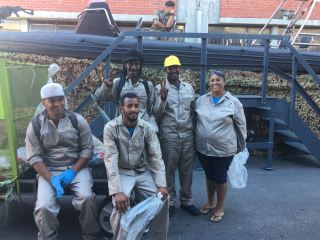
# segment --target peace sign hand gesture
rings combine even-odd
[[[116,75],[116,70],[112,70],[110,73],[109,78],[105,79],[104,81],[105,85],[109,88],[112,88],[113,84],[113,81]]]
[[[161,87],[160,92],[160,96],[162,101],[166,101],[168,94],[168,89],[166,87],[166,80],[163,80],[160,84]]]

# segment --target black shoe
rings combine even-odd
[[[82,239],[85,240],[102,240],[105,238],[101,238],[103,237],[99,234],[82,234]]]
[[[174,214],[175,212],[175,206],[169,206],[169,215],[170,219]]]
[[[185,205],[181,204],[180,207],[188,213],[193,216],[199,216],[201,214],[199,209],[197,208],[193,205]]]

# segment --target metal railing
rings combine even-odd
[[[302,65],[307,72],[311,75],[315,83],[320,87],[320,79],[312,68],[291,44],[287,36],[273,35],[241,34],[209,33],[186,33],[164,32],[153,32],[129,31],[128,32],[124,32],[117,38],[115,38],[114,42],[93,61],[67,89],[65,94],[68,94],[86,78],[89,76],[90,72],[94,69],[104,60],[106,64],[105,69],[105,76],[109,75],[111,60],[111,54],[123,41],[127,37],[136,38],[137,42],[136,46],[138,51],[143,52],[143,38],[154,37],[186,38],[191,39],[198,39],[202,42],[199,43],[200,47],[200,62],[197,64],[200,69],[200,95],[204,94],[206,90],[207,53],[208,39],[212,38],[219,39],[247,39],[251,40],[258,39],[263,43],[264,50],[263,61],[260,63],[262,67],[262,77],[261,98],[262,104],[266,102],[267,96],[267,81],[269,72],[272,72],[285,79],[291,81],[291,93],[290,95],[291,111],[295,110],[295,101],[296,91],[298,91],[319,117],[320,115],[320,108],[297,81],[296,79],[297,71],[297,64]],[[292,57],[292,71],[291,75],[281,71],[275,67],[269,65],[270,43],[273,40],[282,41],[289,51]],[[93,101],[90,95],[83,103],[80,104],[76,111],[80,112],[88,104]],[[247,70],[250,70],[250,65]]]

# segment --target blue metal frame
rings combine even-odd
[[[262,103],[265,103],[266,99],[267,91],[267,82],[268,78],[269,62],[269,55],[270,41],[271,40],[268,39],[264,40],[264,59],[263,66],[264,66],[262,82]]]
[[[266,113],[266,115],[270,119],[268,122],[268,140],[266,141],[252,142],[247,142],[247,147],[250,149],[267,149],[267,160],[265,169],[268,170],[272,170],[272,160],[274,132],[275,116],[276,111],[275,108],[275,103],[274,98],[268,98],[264,99],[264,103],[262,105],[262,97],[260,96],[242,95],[238,95],[240,96],[237,96],[243,105],[244,108],[254,108],[261,107],[261,105]]]
[[[320,115],[320,108],[317,104],[303,88],[297,81],[295,78],[294,83],[295,88],[299,93],[307,102],[310,106],[315,112],[319,117]],[[274,73],[282,78],[287,80],[290,81],[292,80],[292,76],[289,75],[273,67],[270,67],[270,71]]]
[[[74,90],[76,86],[77,86],[84,80],[89,76],[90,72],[94,69],[103,61],[109,56],[116,47],[120,45],[124,38],[124,36],[120,35],[113,43],[112,45],[111,45],[94,60],[80,75],[76,80],[72,82],[65,92],[67,96],[71,91],[73,91]]]
[[[306,70],[312,77],[315,82],[320,86],[320,79],[316,73],[313,70],[310,66],[303,58],[298,52],[290,43],[286,41],[285,43],[288,48],[293,55],[298,61]]]
[[[225,68],[229,68],[233,67],[237,69],[248,69],[260,71],[263,70],[262,81],[261,97],[257,98],[260,102],[254,103],[252,107],[262,106],[266,107],[270,106],[270,110],[269,133],[268,142],[255,143],[253,146],[257,148],[264,148],[268,149],[267,165],[266,169],[272,169],[272,157],[274,130],[275,118],[275,105],[268,100],[267,93],[267,81],[269,71],[273,72],[279,76],[291,82],[289,127],[293,129],[293,123],[295,112],[295,103],[296,91],[298,91],[307,102],[320,117],[320,108],[305,91],[301,85],[297,82],[296,77],[298,63],[302,65],[305,69],[312,77],[316,83],[320,86],[320,80],[319,78],[310,66],[303,58],[296,49],[292,47],[287,36],[273,35],[261,35],[218,33],[185,33],[163,32],[151,32],[129,31],[123,33],[85,69],[75,81],[73,81],[66,91],[67,95],[86,78],[95,67],[107,58],[110,60],[110,56],[113,50],[120,45],[124,38],[129,37],[134,37],[137,41],[137,50],[141,52],[144,51],[142,42],[144,37],[159,37],[163,38],[167,37],[174,38],[197,38],[201,39],[200,61],[198,65],[200,68],[200,93],[204,94],[206,90],[207,51],[207,42],[208,38],[227,39],[260,39],[264,44],[264,55],[263,62],[257,59],[257,64],[249,66],[245,66],[240,63],[236,66],[233,64],[232,66],[226,65],[220,67]],[[287,47],[292,56],[292,72],[291,76],[279,70],[273,66],[269,65],[269,53],[271,40],[275,40],[282,41]],[[76,110],[82,110],[84,106],[91,102],[91,97],[89,96]],[[107,63],[105,73],[108,77],[108,70],[110,62]],[[248,107],[253,102],[249,101],[243,106]],[[184,65],[188,68],[188,63]],[[249,105],[246,104],[251,102]]]
[[[200,84],[200,93],[201,95],[205,94],[206,90],[206,75],[207,57],[207,38],[202,38],[201,49],[201,64]]]
[[[295,84],[297,73],[297,62],[295,57],[293,55],[292,60],[292,67],[291,84],[290,102],[290,115],[291,117],[289,119],[289,129],[292,129],[292,117],[295,110],[296,94],[296,84]]]

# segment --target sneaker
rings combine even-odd
[[[201,214],[199,209],[197,208],[193,205],[184,205],[182,204],[180,205],[181,209],[182,209],[188,213],[193,216],[199,216]]]
[[[174,214],[175,212],[175,206],[169,206],[169,215],[170,219]]]

